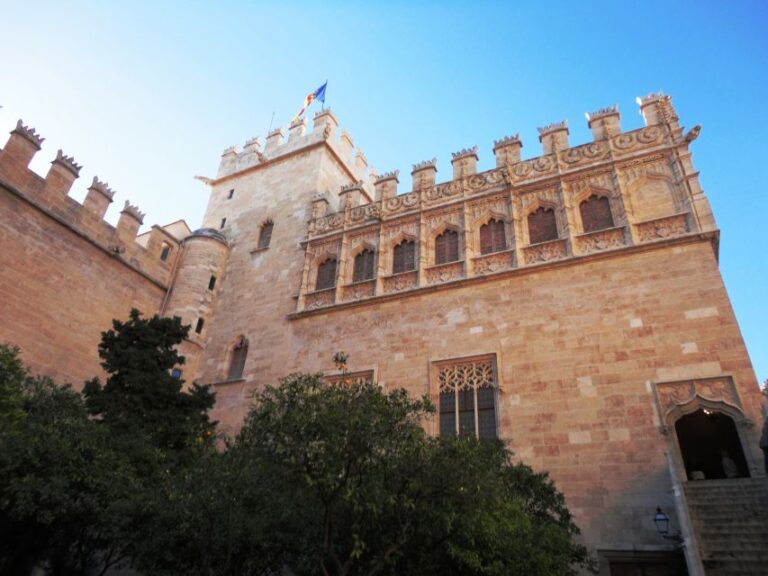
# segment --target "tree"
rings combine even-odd
[[[252,465],[260,478],[271,478],[270,493],[251,500],[255,515],[280,518],[277,530],[288,530],[292,539],[276,543],[271,556],[298,574],[346,575],[365,574],[560,575],[574,573],[577,567],[592,567],[586,549],[573,541],[578,531],[558,491],[547,477],[511,460],[511,454],[501,442],[426,437],[422,423],[434,410],[426,399],[411,399],[403,389],[385,392],[376,384],[348,382],[325,383],[320,375],[296,374],[259,394],[231,451]]]
[[[184,363],[184,358],[178,354],[177,347],[188,334],[189,326],[183,326],[179,317],[163,318],[156,315],[145,320],[137,309],[131,309],[129,321],[113,320],[113,329],[103,333],[99,349],[102,366],[109,375],[103,387],[97,378],[87,382],[84,391],[89,412],[99,418],[124,440],[135,442],[137,438],[145,439],[158,448],[165,451],[182,452],[202,442],[209,442],[216,424],[208,419],[207,411],[213,406],[215,399],[208,386],[193,385],[188,392],[182,390],[184,381],[171,375],[171,369]]]
[[[136,480],[124,457],[112,449],[106,432],[89,419],[81,395],[69,388],[56,386],[50,379],[30,377],[18,358],[18,349],[0,346],[0,382],[14,382],[12,390],[19,391],[21,416],[17,418],[14,427],[0,434],[0,540],[0,574],[29,574],[35,566],[44,567],[48,573],[58,575],[103,574],[106,569],[124,559],[124,547],[118,536],[123,516],[122,505]]]

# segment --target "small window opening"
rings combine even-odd
[[[375,261],[375,253],[371,250],[365,249],[357,255],[354,260],[353,278],[353,282],[359,282],[373,279],[375,275],[374,265]]]
[[[415,251],[415,245],[414,241],[404,240],[394,247],[393,254],[393,274],[416,270]]]
[[[457,261],[459,260],[459,236],[457,232],[452,230],[447,230],[435,238],[435,264],[440,264]]]
[[[166,261],[168,258],[170,254],[171,250],[171,246],[167,243],[163,243],[160,256],[161,261]]]
[[[264,249],[268,248],[270,244],[273,227],[273,223],[271,220],[267,220],[261,227],[258,242],[258,249]]]
[[[202,332],[204,324],[204,319],[200,318],[197,321],[195,329],[195,333],[199,334]]]
[[[217,280],[215,275],[212,275],[209,280],[208,289],[209,290],[213,290],[216,284],[216,280]]]
[[[235,191],[234,189],[230,189],[227,197],[228,199],[232,199]]]
[[[335,258],[329,258],[319,265],[317,275],[315,290],[319,290],[330,289],[336,285],[336,272],[337,262]]]
[[[224,228],[226,224],[227,218],[222,218],[220,226],[220,229],[222,229]]]

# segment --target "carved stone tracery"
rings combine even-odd
[[[662,420],[666,426],[671,425],[676,415],[684,412],[683,408],[692,403],[698,398],[714,403],[723,403],[742,412],[741,403],[733,381],[729,376],[676,382],[655,383],[655,387],[658,404]]]
[[[439,366],[437,371],[438,393],[451,393],[469,389],[497,387],[494,364],[491,358],[479,360],[462,361]]]

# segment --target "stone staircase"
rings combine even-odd
[[[738,479],[695,481],[685,483],[684,488],[694,531],[698,540],[703,565],[707,576],[768,576],[768,478],[742,478]]]

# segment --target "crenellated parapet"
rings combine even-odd
[[[69,229],[74,233],[159,285],[166,286],[170,280],[173,267],[187,225],[175,226],[172,233],[166,228],[156,226],[139,237],[138,232],[145,215],[135,206],[126,201],[116,227],[105,221],[104,217],[116,194],[107,183],[94,177],[82,204],[73,199],[69,194],[75,181],[79,178],[83,166],[59,149],[44,179],[28,168],[44,139],[34,129],[26,126],[19,120],[4,148],[0,149],[0,191],[10,193],[44,213],[54,222]]]
[[[522,143],[517,134],[493,142],[497,168],[476,173],[477,146],[452,154],[453,179],[436,183],[437,159],[414,164],[411,191],[397,194],[398,171],[386,173],[376,178],[374,202],[346,201],[341,212],[314,211],[308,227],[304,276],[298,304],[298,312],[424,288],[575,259],[708,233],[714,239],[717,228],[690,159],[689,144],[698,134],[698,127],[684,136],[669,96],[655,94],[639,100],[646,126],[622,133],[618,106],[610,106],[586,115],[594,141],[574,146],[569,145],[567,120],[538,129],[543,155],[527,159],[520,158]],[[313,281],[320,258],[337,258],[337,282],[334,290],[315,291]],[[377,253],[376,275],[362,285],[353,278],[355,257],[364,247]],[[413,270],[394,272],[394,249],[403,242],[413,242]],[[448,262],[435,255],[439,236],[457,233],[458,251]],[[349,197],[360,185],[355,183],[338,192]],[[489,244],[489,227],[493,228],[493,242]]]
[[[330,109],[325,109],[315,113],[310,130],[307,118],[303,117],[291,123],[287,128],[287,139],[285,139],[286,131],[282,128],[277,128],[267,133],[265,146],[262,150],[258,138],[250,138],[240,150],[235,146],[225,149],[222,155],[216,179],[209,179],[208,183],[213,186],[229,179],[241,176],[251,171],[263,169],[290,158],[299,153],[321,146],[327,147],[332,153],[335,159],[353,182],[362,181],[365,194],[370,198],[374,197],[373,184],[376,179],[375,170],[369,166],[365,153],[355,146],[352,136],[346,130],[339,130],[338,120]]]

